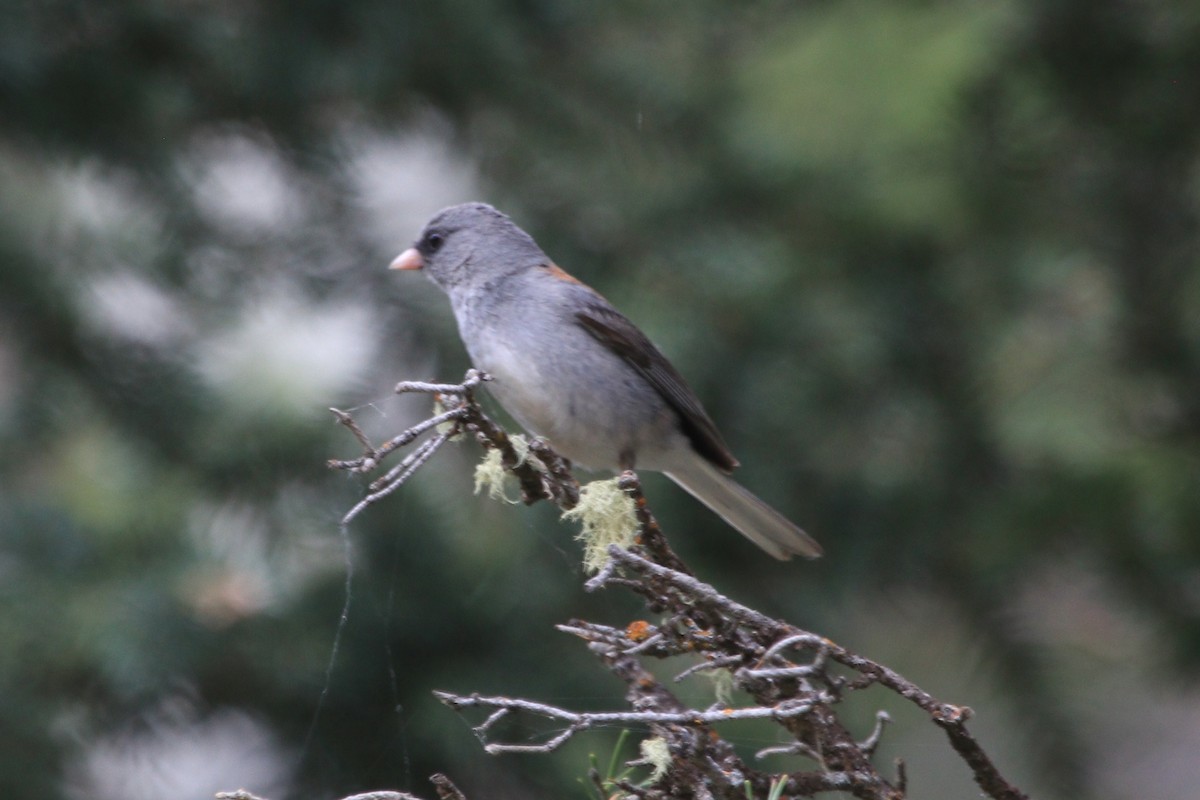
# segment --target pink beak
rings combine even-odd
[[[424,265],[423,258],[420,253],[416,248],[409,248],[393,260],[389,266],[389,269],[398,270],[418,270],[422,269]]]

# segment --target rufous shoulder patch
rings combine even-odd
[[[571,283],[582,285],[582,282],[552,262],[547,264],[547,269],[554,278]]]

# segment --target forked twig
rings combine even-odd
[[[770,617],[725,596],[713,586],[696,578],[670,547],[648,505],[634,472],[621,474],[618,485],[633,500],[638,534],[632,547],[608,547],[609,563],[585,584],[588,592],[615,586],[637,592],[660,619],[655,625],[638,619],[623,628],[576,620],[558,629],[583,639],[606,667],[625,684],[629,710],[579,712],[527,699],[436,691],[435,697],[460,713],[483,712],[484,718],[472,727],[488,753],[549,753],[585,730],[612,725],[646,728],[666,745],[671,763],[653,784],[593,778],[604,791],[650,800],[684,796],[741,800],[769,796],[774,789],[792,797],[842,791],[864,800],[903,800],[908,783],[903,762],[897,760],[895,777],[886,779],[870,760],[885,732],[888,714],[878,711],[874,728],[861,738],[855,738],[837,716],[841,702],[864,689],[877,685],[901,696],[929,715],[971,770],[979,787],[993,800],[1025,800],[1025,795],[1003,777],[966,726],[972,710],[941,702],[892,669],[850,651],[825,637]],[[374,473],[385,459],[433,429],[438,430],[368,487],[369,493],[345,515],[343,526],[371,504],[394,492],[452,436],[470,431],[483,446],[500,452],[502,466],[518,477],[526,503],[546,499],[567,510],[579,502],[579,488],[567,463],[544,442],[533,441],[527,459],[518,454],[506,432],[481,411],[472,393],[488,376],[471,370],[461,385],[402,382],[395,391],[435,393],[444,409],[375,448],[348,412],[332,411],[364,448],[361,458],[330,462],[331,467],[359,474]],[[676,683],[698,673],[722,673],[750,699],[733,707],[689,708],[647,670],[641,660],[683,656],[700,659],[674,676]],[[813,765],[790,772],[770,773],[745,763],[717,731],[723,721],[754,719],[778,724],[789,741],[759,751],[758,756],[798,755]],[[534,743],[503,738],[504,721],[537,720],[549,726],[545,741]],[[453,791],[442,800],[464,800]]]

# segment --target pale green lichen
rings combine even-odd
[[[444,435],[450,433],[459,422],[456,420],[448,420],[437,425],[435,429],[438,434]],[[433,415],[437,416],[448,411],[440,400],[435,399],[433,403]],[[448,440],[450,441],[460,441],[463,437],[461,430]]]
[[[639,748],[642,760],[652,768],[652,772],[648,780],[649,784],[656,782],[665,775],[671,764],[671,756],[668,743],[661,737],[653,737],[640,742]]]
[[[476,467],[474,477],[474,491],[477,495],[485,488],[489,498],[515,504],[520,502],[520,494],[517,481],[510,471],[504,468],[502,454],[498,449],[490,448],[485,454],[484,458]],[[527,439],[519,434],[512,434],[509,440],[518,458],[518,466],[529,458],[529,445]],[[514,495],[510,497],[510,489]]]
[[[716,703],[727,708],[733,705],[733,692],[735,687],[733,675],[725,670],[708,670],[706,672],[713,684],[715,699]]]
[[[562,516],[563,520],[579,520],[582,529],[577,538],[584,543],[584,566],[590,573],[598,572],[608,561],[608,547],[613,544],[626,549],[633,544],[638,528],[633,500],[619,487],[617,479],[590,482],[581,488],[579,502],[575,507],[564,512]]]

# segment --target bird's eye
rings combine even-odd
[[[435,233],[431,233],[426,238],[426,245],[430,252],[435,252],[440,249],[444,242],[444,238],[441,234]]]

